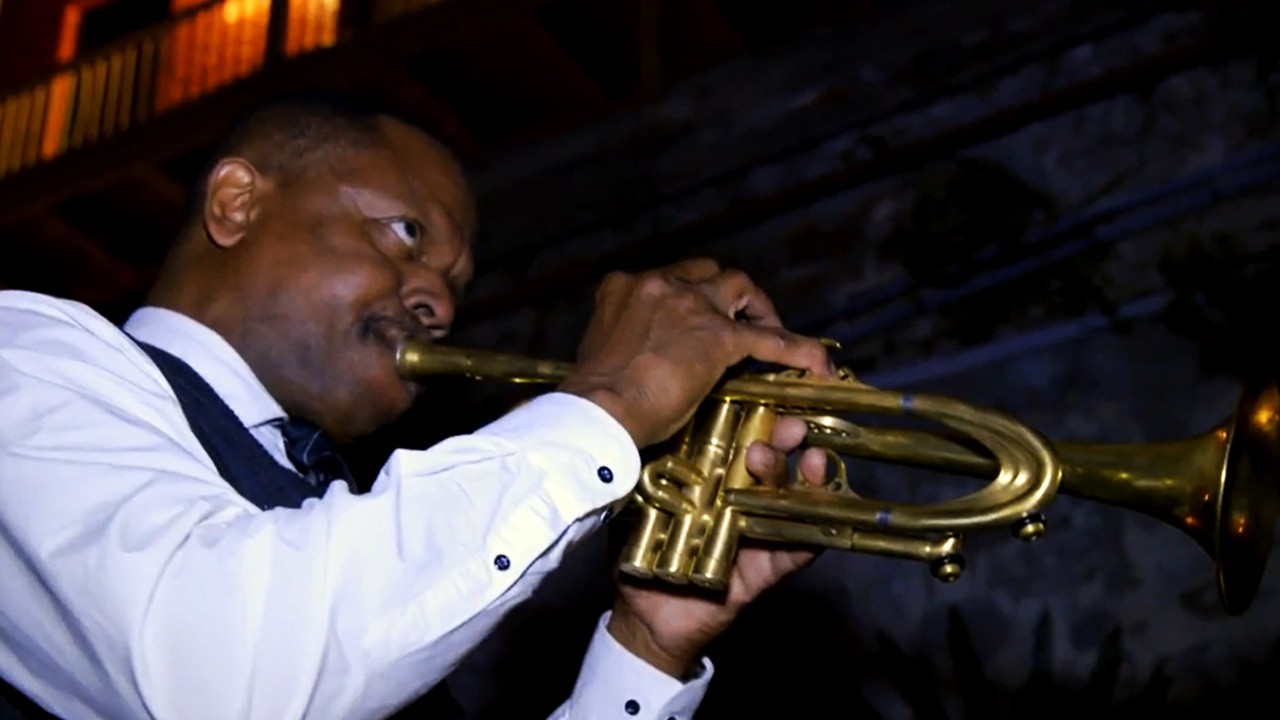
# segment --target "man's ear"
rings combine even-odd
[[[204,224],[207,234],[214,244],[222,248],[234,246],[245,236],[266,187],[265,179],[248,161],[241,158],[232,157],[221,159],[209,174],[204,207]]]

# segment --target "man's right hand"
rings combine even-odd
[[[561,383],[560,390],[592,400],[618,420],[641,448],[668,438],[684,425],[729,368],[748,358],[809,371],[824,377],[833,373],[826,348],[818,341],[784,330],[771,301],[743,272],[723,269],[710,259],[695,259],[639,274],[612,273],[603,280],[597,293],[595,311],[580,346],[574,372]]]

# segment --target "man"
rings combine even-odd
[[[561,557],[628,496],[639,471],[638,450],[673,435],[728,368],[748,357],[829,374],[822,345],[783,330],[767,297],[745,277],[700,259],[639,275],[613,274],[603,282],[572,373],[561,386],[472,434],[390,457],[369,493],[355,495],[312,457],[327,437],[344,442],[386,425],[409,408],[418,391],[395,371],[394,349],[408,335],[445,336],[472,269],[473,204],[461,172],[449,153],[422,132],[396,119],[320,105],[282,104],[253,115],[222,146],[149,299],[120,330],[81,305],[28,293],[0,292],[0,565],[0,673],[17,696],[67,718],[374,718],[392,714],[436,686]],[[756,594],[811,559],[807,552],[743,551],[725,598],[688,597],[624,584],[589,645],[577,685],[555,718],[689,718],[712,673],[700,652]],[[777,477],[804,428],[783,422],[771,445],[753,445],[750,466],[764,480]],[[800,458],[806,477],[819,478],[820,452]]]

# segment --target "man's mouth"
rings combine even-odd
[[[387,315],[373,315],[363,319],[357,328],[362,340],[380,345],[386,349],[393,365],[398,351],[405,341],[411,338],[419,338],[430,341],[426,333],[419,331],[416,324]],[[413,398],[417,397],[422,388],[417,382],[404,378],[403,384]]]
[[[374,315],[362,319],[359,326],[359,333],[362,339],[380,344],[384,346],[394,353],[406,339],[415,335],[411,324],[393,317],[384,315]]]

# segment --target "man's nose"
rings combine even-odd
[[[427,328],[433,337],[440,337],[447,333],[455,319],[457,304],[456,297],[443,274],[425,267],[419,267],[406,274],[403,295],[404,305],[423,326]]]

